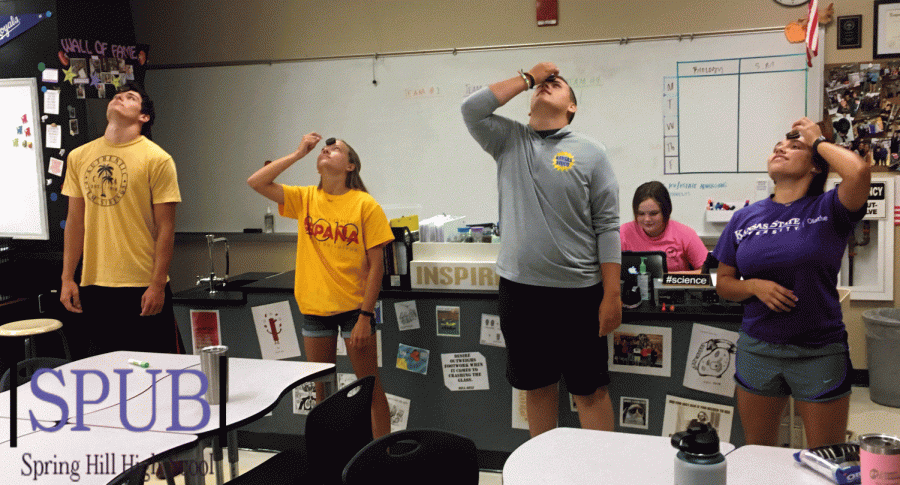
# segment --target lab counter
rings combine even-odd
[[[694,322],[716,322],[740,324],[743,313],[743,306],[735,304],[713,304],[701,306],[677,306],[673,309],[662,310],[661,305],[653,305],[646,301],[634,309],[623,309],[623,323],[650,319],[657,320],[690,320]]]
[[[228,278],[225,282],[215,284],[211,292],[208,283],[204,283],[189,289],[179,291],[173,294],[173,302],[177,305],[198,305],[215,307],[220,306],[242,306],[246,304],[247,285],[277,274],[273,272],[248,272]]]
[[[496,466],[495,456],[501,460],[530,437],[527,430],[513,428],[513,399],[518,399],[505,378],[505,348],[482,343],[482,325],[498,314],[497,292],[481,290],[407,290],[385,289],[380,294],[382,324],[379,331],[381,376],[386,393],[400,400],[409,400],[408,413],[393,408],[394,425],[406,422],[406,428],[441,428],[471,437],[481,453],[483,466]],[[620,427],[618,417],[616,431],[661,435],[667,395],[735,407],[735,399],[686,388],[682,383],[687,363],[694,357],[697,349],[689,349],[693,324],[698,323],[737,332],[741,315],[727,311],[706,311],[702,308],[683,307],[671,312],[645,305],[636,309],[623,311],[623,323],[664,328],[671,333],[671,377],[612,371],[609,389],[616,415],[621,415],[622,398],[646,399],[648,404],[646,428]],[[227,291],[242,294],[243,301],[204,296],[198,288],[178,293],[174,301],[177,319],[187,347],[192,349],[190,310],[218,309],[222,343],[229,346],[230,356],[260,358],[262,354],[252,312],[252,307],[287,301],[302,350],[301,324],[302,319],[293,296],[294,271],[281,273],[259,273],[235,278],[255,279]],[[488,390],[452,390],[445,385],[442,361],[442,354],[479,354],[486,362]],[[243,430],[270,443],[280,443],[279,435],[301,433],[304,417],[293,412],[299,405],[287,400],[269,416]],[[428,362],[422,374],[397,367],[400,344],[428,350]],[[438,307],[459,307],[459,336],[438,335],[437,311]],[[560,386],[559,425],[577,427],[578,422],[563,381]],[[733,416],[730,442],[739,446],[745,441],[738,417]],[[398,310],[405,324],[411,322],[409,307],[414,308],[419,328],[399,331]],[[353,373],[348,357],[337,356],[338,373]]]

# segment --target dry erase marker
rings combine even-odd
[[[128,359],[128,363],[145,369],[149,367],[149,362],[137,360],[135,359]]]

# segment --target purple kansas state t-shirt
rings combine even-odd
[[[773,344],[791,344],[812,347],[846,341],[840,306],[836,289],[837,277],[847,239],[856,222],[865,214],[865,207],[852,214],[839,200],[835,189],[818,196],[807,196],[787,205],[776,203],[769,199],[762,200],[736,212],[723,232],[713,253],[719,261],[735,268],[744,279],[758,278],[773,281],[793,291],[797,298],[796,306],[791,312],[774,312],[756,297],[746,300],[741,330],[750,336]]]

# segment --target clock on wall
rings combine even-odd
[[[775,0],[775,2],[783,6],[793,7],[795,6],[799,6],[807,3],[810,0]]]

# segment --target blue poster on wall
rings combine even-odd
[[[1,46],[32,27],[38,23],[46,17],[49,17],[52,13],[48,12],[44,14],[23,14],[4,16],[0,16],[0,46]]]

